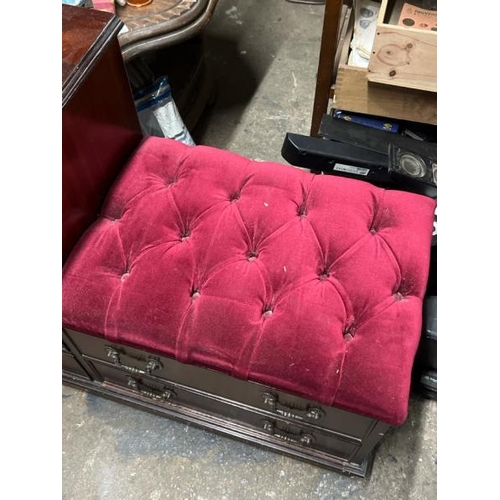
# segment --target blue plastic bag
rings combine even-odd
[[[134,100],[141,124],[141,127],[144,135],[149,136],[168,137],[193,146],[195,144],[180,115],[173,99],[168,78],[164,76],[156,80],[153,84],[134,93]]]

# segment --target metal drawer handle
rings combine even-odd
[[[105,346],[106,352],[107,357],[111,359],[116,366],[131,373],[144,375],[145,374],[149,374],[155,370],[161,369],[164,367],[159,360],[149,357],[146,366],[143,370],[132,366],[126,365],[122,363],[120,357],[120,353],[114,348],[109,346]]]
[[[275,413],[284,417],[302,421],[307,420],[318,420],[325,414],[320,408],[314,407],[304,410],[292,409],[280,403],[277,397],[270,393],[262,393],[263,402]]]
[[[314,437],[310,434],[306,433],[299,435],[301,436],[292,435],[282,430],[278,432],[275,431],[275,425],[272,421],[265,420],[263,423],[263,429],[273,436],[283,441],[307,446],[311,445],[314,441]]]
[[[140,383],[131,376],[127,377],[128,381],[128,385],[134,389],[142,395],[150,399],[164,402],[168,400],[173,399],[177,396],[173,389],[166,388],[162,391],[157,391],[153,389],[147,387]]]

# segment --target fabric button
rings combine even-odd
[[[259,255],[257,251],[252,250],[251,252],[250,250],[247,256],[248,261],[254,261]]]
[[[345,328],[343,332],[343,336],[345,341],[348,342],[352,341],[354,338],[355,328],[353,324],[351,324],[351,325]]]
[[[112,215],[106,216],[104,216],[108,218],[110,222],[114,224],[115,223],[121,220],[122,214],[118,215],[116,215],[110,216]]]
[[[273,309],[272,307],[268,307],[264,309],[263,314],[264,319],[266,319],[272,316],[273,314]]]

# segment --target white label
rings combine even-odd
[[[353,174],[366,176],[371,171],[367,168],[365,168],[348,165],[339,163],[336,163],[333,169],[334,170],[351,173]]]

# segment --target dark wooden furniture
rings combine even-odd
[[[63,186],[62,211],[63,243],[62,256],[64,260],[83,232],[94,219],[103,200],[102,185],[110,186],[124,162],[142,138],[142,134],[121,54],[117,36],[122,24],[117,18],[96,10],[62,5],[62,136]]]
[[[324,15],[317,75],[311,127],[310,135],[315,137],[318,133],[322,117],[327,110],[330,93],[330,89],[334,72],[334,60],[338,45],[339,25],[340,27],[343,0],[326,0],[325,5]]]
[[[156,79],[167,76],[172,90],[172,94],[185,126],[192,134],[206,108],[214,98],[215,88],[213,76],[207,63],[204,41],[201,35],[204,28],[210,21],[219,0],[155,0],[139,8],[129,5],[121,6],[115,3],[116,15],[124,24],[118,36],[121,51],[134,91],[140,90],[152,84]],[[134,75],[139,75],[139,80],[135,82]]]
[[[129,5],[123,6],[116,5],[116,13],[125,25],[127,29],[120,34],[119,39],[125,61],[130,60],[140,54],[170,47],[193,37],[199,33],[210,20],[217,4],[218,0],[155,0],[148,5],[138,8]]]
[[[387,423],[300,397],[268,386],[235,378],[222,372],[180,362],[163,355],[62,327],[62,378],[64,383],[173,418],[179,419],[339,471],[361,476],[368,474],[376,446],[391,427]],[[142,139],[117,39],[121,24],[117,18],[105,13],[63,5],[63,261],[77,243],[81,235],[96,218],[109,187]]]
[[[232,378],[222,373],[195,366],[182,364],[174,360],[70,330],[63,329],[63,382],[110,398],[228,435],[270,448],[325,467],[364,477],[369,473],[373,458],[373,449],[390,428],[387,424],[359,415],[318,404],[269,387]]]

